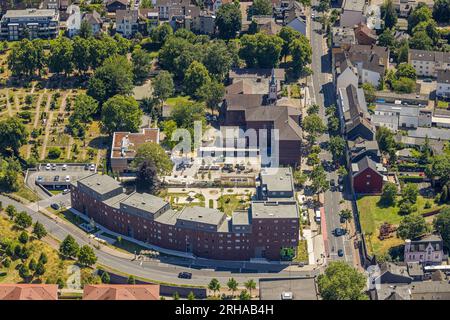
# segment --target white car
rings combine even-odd
[[[46,170],[50,170],[51,168],[51,164],[48,163],[45,167]]]
[[[67,164],[63,164],[65,165],[62,165],[62,170],[67,170]]]
[[[67,182],[70,182],[70,177],[68,174],[65,178],[66,183]]]
[[[89,171],[95,171],[95,167],[97,167],[93,164],[91,164],[89,169],[91,170]]]

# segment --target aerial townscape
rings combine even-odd
[[[450,300],[450,0],[7,0],[0,3],[0,300],[428,300]]]

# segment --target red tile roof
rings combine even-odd
[[[112,147],[112,151],[111,158],[134,158],[138,147],[144,143],[148,142],[152,142],[159,143],[159,128],[143,128],[141,133],[119,132],[114,132]],[[124,147],[123,154],[121,148]]]
[[[84,287],[83,300],[159,300],[160,296],[159,295],[160,286],[156,284],[128,285],[113,285],[103,284],[101,285],[87,285]]]
[[[0,300],[58,300],[58,286],[51,284],[0,284]]]

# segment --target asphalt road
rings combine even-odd
[[[336,103],[335,89],[333,84],[332,77],[331,55],[329,54],[321,34],[316,32],[322,28],[321,23],[317,22],[311,20],[310,36],[312,49],[312,62],[311,66],[313,70],[312,81],[309,85],[310,94],[316,104],[320,106],[319,114],[326,124],[325,108]],[[334,237],[333,232],[336,228],[342,227],[339,215],[341,209],[340,202],[343,198],[343,194],[337,190],[328,190],[324,196],[324,205],[327,230],[321,232],[327,232],[328,244],[328,252],[330,260],[345,260],[353,265],[352,242],[345,237],[347,236]],[[325,151],[320,154],[320,160],[332,161],[332,156],[330,152]],[[319,139],[318,143],[329,141],[329,136],[327,132]],[[328,178],[333,179],[337,182],[338,177],[336,172],[328,172]],[[344,257],[338,257],[337,252],[341,248],[344,252]],[[313,1],[312,5],[317,5],[319,1]]]
[[[233,277],[241,284],[250,279],[254,279],[256,281],[260,278],[280,278],[306,276],[311,276],[319,273],[319,269],[313,270],[286,271],[284,266],[262,263],[242,262],[214,261],[203,259],[190,260],[172,257],[167,259],[168,263],[157,261],[140,262],[116,256],[101,250],[95,249],[99,264],[107,266],[114,270],[140,277],[150,280],[181,285],[207,285],[212,278],[216,278],[225,286],[229,278]],[[70,233],[80,245],[91,244],[92,240],[80,229],[74,225],[63,223],[59,223],[42,213],[35,211],[34,205],[28,207],[11,199],[4,196],[0,195],[0,200],[5,208],[9,204],[14,205],[18,211],[25,211],[29,213],[34,220],[43,223],[49,234],[61,242]],[[180,279],[177,277],[178,273],[184,271],[191,272],[193,275],[192,279]]]

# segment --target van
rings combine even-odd
[[[321,213],[319,209],[316,209],[315,212],[315,221],[319,223],[321,220]]]

